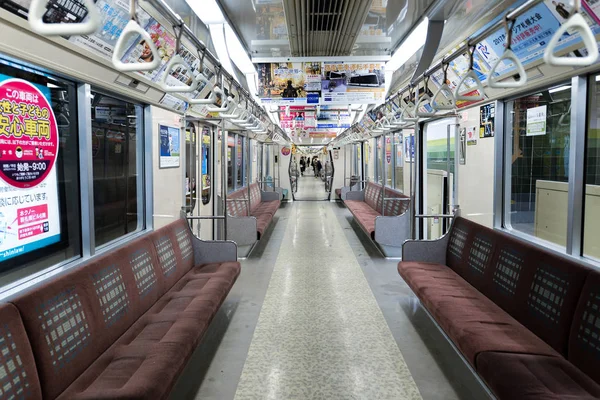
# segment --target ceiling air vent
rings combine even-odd
[[[351,54],[353,47],[370,8],[372,0],[284,0],[284,5],[292,56],[297,57],[324,56],[347,56]]]

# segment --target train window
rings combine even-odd
[[[12,161],[23,171],[31,171],[25,178],[29,181],[27,187],[19,183],[17,174],[2,174],[0,181],[0,286],[4,286],[54,265],[58,265],[81,255],[81,228],[79,174],[77,98],[75,84],[29,68],[19,68],[15,62],[9,66],[0,58],[0,130],[2,134],[1,165]],[[30,110],[24,114],[23,109]]]
[[[233,177],[235,173],[232,161],[235,154],[235,134],[229,132],[227,135],[227,187],[228,193],[232,192],[235,190]]]
[[[206,126],[202,126],[202,153],[201,157],[202,173],[201,187],[202,193],[202,202],[204,205],[209,204],[211,195],[211,165],[212,161],[211,154],[211,135],[210,128]]]
[[[395,133],[393,139],[394,143],[393,150],[395,152],[394,163],[394,188],[400,190],[398,191],[404,192],[404,160],[403,155],[404,151],[403,146],[403,137],[402,133]]]
[[[566,246],[568,198],[568,178],[569,162],[571,93],[569,85],[560,85],[516,99],[507,103],[507,132],[512,132],[509,145],[510,159],[507,159],[507,165],[510,170],[510,183],[507,182],[507,206],[505,219],[513,229],[562,246]]]
[[[130,233],[142,229],[144,225],[143,177],[143,110],[141,106],[112,97],[96,91],[92,91],[92,123],[94,207],[95,241],[97,247]]]
[[[236,135],[236,189],[246,186],[245,165],[246,159],[245,155],[246,147],[245,137],[239,136],[241,135]]]
[[[185,185],[186,195],[186,203],[187,211],[191,213],[196,206],[197,196],[197,192],[196,188],[197,184],[197,156],[196,158],[197,144],[196,138],[197,136],[195,124],[188,122],[185,134],[186,144],[185,149],[186,153],[185,158],[185,164],[186,181]]]
[[[585,183],[585,195],[583,251],[584,256],[596,259],[600,261],[600,227],[597,222],[600,220],[600,75],[590,78],[590,99],[587,135],[586,152]]]
[[[394,142],[393,134],[385,136],[385,155],[384,159],[385,171],[385,185],[389,187],[393,187],[394,178],[393,174],[394,174],[393,146],[393,140]]]

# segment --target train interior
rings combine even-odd
[[[600,399],[600,0],[0,0],[0,361],[0,399],[246,399],[551,400]]]

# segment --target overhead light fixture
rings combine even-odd
[[[222,24],[226,22],[224,15],[219,5],[216,0],[186,0],[187,3],[205,25],[218,24]]]
[[[242,44],[237,36],[231,27],[226,23],[224,26],[226,43],[229,56],[234,63],[242,73],[247,74],[256,73],[255,67]]]
[[[233,66],[229,57],[229,53],[227,47],[224,31],[224,24],[210,24],[209,27],[211,38],[221,65],[228,71],[231,76],[236,77],[236,75]]]
[[[386,92],[387,93],[393,77],[393,73],[397,70],[417,52],[420,48],[424,46],[426,40],[428,28],[428,19],[426,16],[413,31],[410,33],[396,50],[389,61],[385,64]]]
[[[555,88],[549,89],[549,93],[554,93],[564,91],[570,89],[571,89],[571,85],[563,85],[565,86],[560,86]]]

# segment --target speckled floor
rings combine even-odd
[[[239,400],[248,399],[420,399],[421,396],[360,267],[329,203],[318,203],[314,207],[293,209],[283,240],[286,245],[279,252],[235,398]]]

